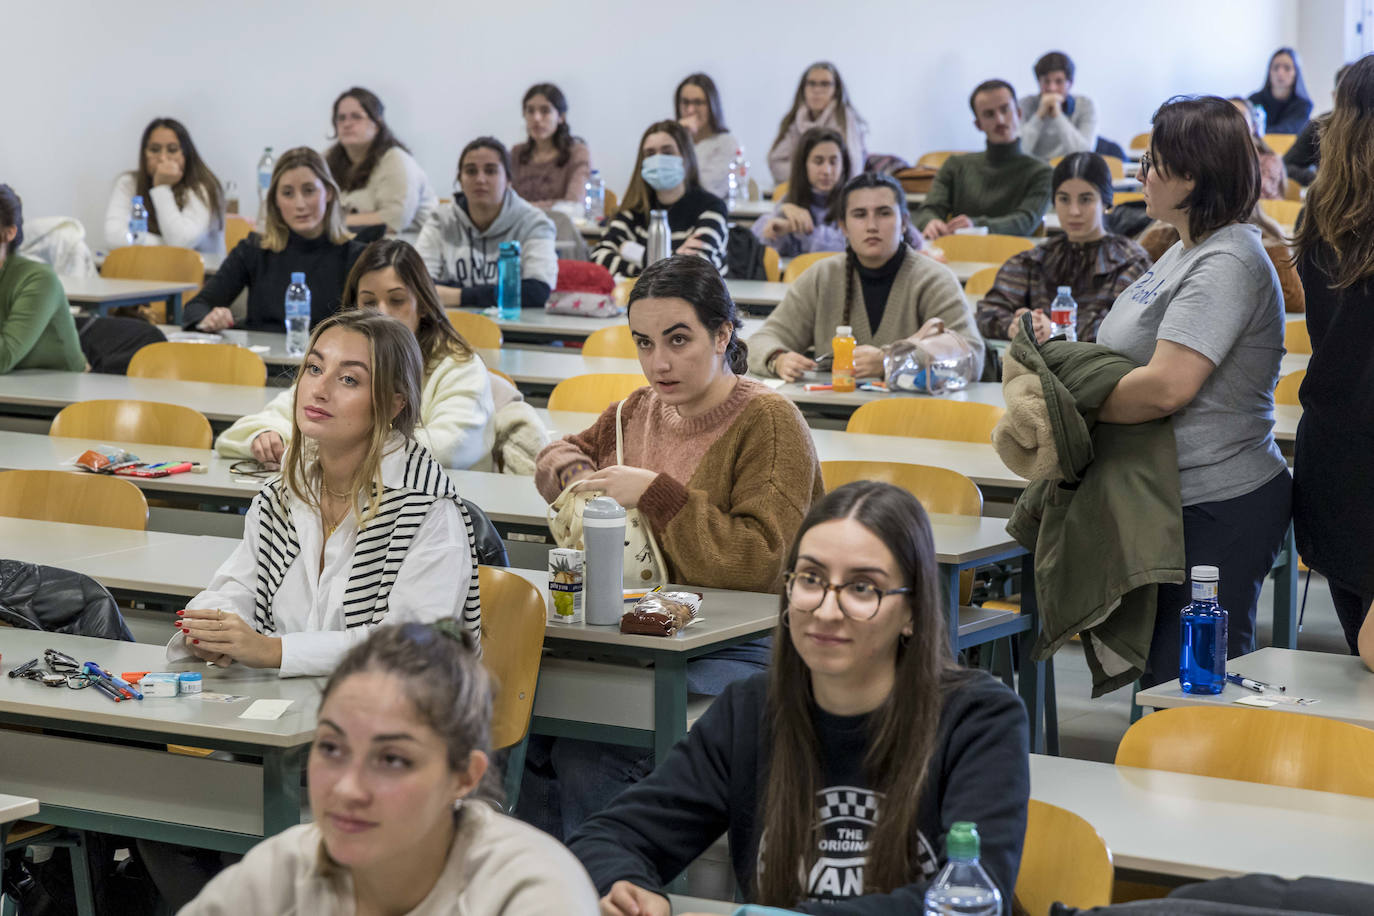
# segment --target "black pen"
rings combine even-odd
[[[103,680],[97,678],[93,680],[93,686],[116,702],[120,702],[124,699],[114,688],[114,687]]]

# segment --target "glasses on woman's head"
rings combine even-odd
[[[827,592],[834,590],[840,611],[848,618],[866,622],[876,616],[885,597],[890,595],[911,593],[911,588],[880,589],[871,582],[858,580],[835,585],[817,573],[792,571],[785,576],[785,592],[791,608],[806,613],[813,613],[823,603]]]
[[[1138,178],[1143,183],[1154,164],[1150,151],[1142,152],[1139,162]]]

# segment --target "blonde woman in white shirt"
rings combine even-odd
[[[140,140],[139,168],[119,176],[111,193],[105,218],[105,242],[111,249],[128,245],[128,232],[133,196],[141,196],[148,215],[148,233],[143,244],[185,247],[205,253],[224,255],[225,200],[219,180],[201,159],[185,126],[172,118],[156,118],[147,125]]]
[[[247,513],[242,544],[179,615],[168,660],[194,656],[213,663],[279,669],[282,676],[326,674],[379,623],[454,619],[475,636],[481,631],[473,524],[446,472],[414,437],[420,411],[421,353],[414,334],[400,321],[363,308],[338,313],[319,325],[312,336],[295,391],[291,435],[282,459],[282,472],[255,497]]]
[[[487,367],[449,321],[418,252],[404,241],[386,238],[368,245],[351,268],[342,297],[343,309],[371,309],[401,320],[417,336],[425,368],[420,401],[420,419],[414,437],[445,467],[468,468],[489,459],[493,443],[494,396]],[[224,457],[256,460],[272,471],[279,466],[292,430],[295,386],[275,397],[263,410],[240,418],[216,439],[215,448]]]

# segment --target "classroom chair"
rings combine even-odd
[[[1304,204],[1301,200],[1278,199],[1263,199],[1259,201],[1260,208],[1283,227],[1294,227]]]
[[[604,194],[603,212],[608,219],[618,212],[618,197],[610,188],[606,188]]]
[[[930,243],[944,253],[948,260],[954,262],[984,262],[1001,264],[1014,255],[1034,247],[1034,241],[1026,237],[995,234],[979,235],[950,234],[934,240]]]
[[[493,320],[483,315],[457,308],[450,308],[445,310],[450,322],[473,349],[498,349],[502,346],[503,338],[500,326]]]
[[[1124,163],[1120,158],[1109,155],[1099,155],[1108,166],[1111,175],[1114,180],[1121,180],[1125,178],[1124,167]],[[1056,166],[1066,157],[1060,156],[1049,160],[1050,166]]]
[[[647,379],[641,375],[625,373],[594,373],[570,377],[558,383],[551,392],[547,404],[547,410],[575,411],[600,413],[609,405],[625,398],[634,391],[648,384]]]
[[[1284,189],[1284,193],[1285,199],[1292,201],[1304,201],[1306,193],[1306,187],[1296,181],[1290,179],[1285,182]]]
[[[131,481],[115,477],[62,470],[11,470],[0,472],[0,516],[37,520],[141,530],[146,530],[148,504],[141,490]]]
[[[1298,395],[1299,390],[1307,370],[1299,370],[1283,376],[1278,383],[1274,392],[1275,404],[1300,406]]]
[[[931,151],[925,153],[920,156],[915,165],[918,167],[924,167],[938,170],[951,157],[963,154],[964,151]]]
[[[763,264],[765,277],[763,278],[769,282],[779,282],[781,278],[780,257],[776,249],[766,246],[764,248]]]
[[[224,230],[226,253],[231,251],[255,229],[254,222],[241,216],[231,215],[226,217]]]
[[[1131,725],[1119,743],[1115,765],[1170,771],[1273,785],[1374,798],[1374,770],[1367,762],[1374,759],[1374,730],[1319,716],[1263,709],[1205,706],[1190,706],[1155,711]]]
[[[840,255],[842,253],[826,251],[827,252],[811,252],[798,255],[793,258],[782,275],[782,283],[792,283],[813,264],[826,258]]]
[[[1312,348],[1309,331],[1304,317],[1296,320],[1285,321],[1285,335],[1284,346],[1289,353],[1298,354],[1312,354]]]
[[[627,307],[629,297],[637,281],[637,277],[628,277],[617,280],[612,292],[613,302],[622,308]]]
[[[200,253],[190,249],[172,246],[125,246],[110,251],[100,269],[100,276],[111,279],[136,279],[157,281],[195,283],[198,287],[204,283],[204,262]],[[150,304],[156,323],[164,323],[168,320],[165,301]],[[197,290],[190,290],[181,295],[184,303],[194,296]]]
[[[1144,199],[1143,192],[1135,191],[1123,191],[1113,193],[1113,207],[1120,205],[1131,203],[1143,203]]]
[[[488,373],[499,377],[508,383],[514,388],[518,388],[513,379],[510,375],[498,369],[488,367]]]
[[[587,357],[602,357],[634,359],[638,357],[637,348],[630,332],[628,324],[621,324],[601,328],[588,335],[582,349],[582,356]]]
[[[1055,902],[1083,910],[1111,904],[1114,879],[1114,869],[1110,849],[1092,825],[1076,813],[1031,798],[1028,808],[1028,819],[1020,867],[1014,891],[1014,899],[1029,916],[1048,916]]]
[[[83,401],[68,405],[57,414],[48,430],[50,436],[204,449],[211,448],[213,437],[209,421],[196,410],[181,405],[157,402],[112,399]]]
[[[858,408],[851,416],[846,427],[847,432],[940,439],[988,444],[994,427],[1005,411],[999,406],[971,402],[918,397],[896,397],[889,399],[871,401]]]
[[[1289,133],[1266,133],[1263,138],[1266,145],[1275,153],[1281,157],[1289,151],[1296,141],[1296,135]]]
[[[782,181],[775,185],[772,192],[771,199],[775,204],[783,201],[790,187],[790,181]]]
[[[1138,152],[1148,151],[1150,145],[1152,133],[1148,131],[1136,135],[1132,138],[1128,146],[1128,150]]]
[[[517,803],[548,614],[545,600],[541,591],[519,575],[508,570],[484,565],[479,567],[479,587],[485,607],[500,609],[499,613],[484,614],[482,620],[483,662],[493,678],[491,744],[492,750],[511,749],[506,762],[505,787],[507,810],[513,812]]]
[[[964,284],[965,295],[983,297],[993,286],[1001,267],[987,267],[975,271]]]
[[[246,348],[233,344],[178,342],[158,342],[141,347],[131,358],[126,374],[130,377],[163,379],[264,387],[267,373],[266,364],[260,355]]]

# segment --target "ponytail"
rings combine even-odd
[[[743,327],[737,307],[718,271],[709,261],[695,255],[675,255],[654,263],[641,273],[630,294],[626,312],[639,300],[647,298],[678,298],[691,304],[699,321],[713,336],[727,323],[731,329],[725,355],[725,364],[736,375],[747,374],[748,348],[737,332]]]

